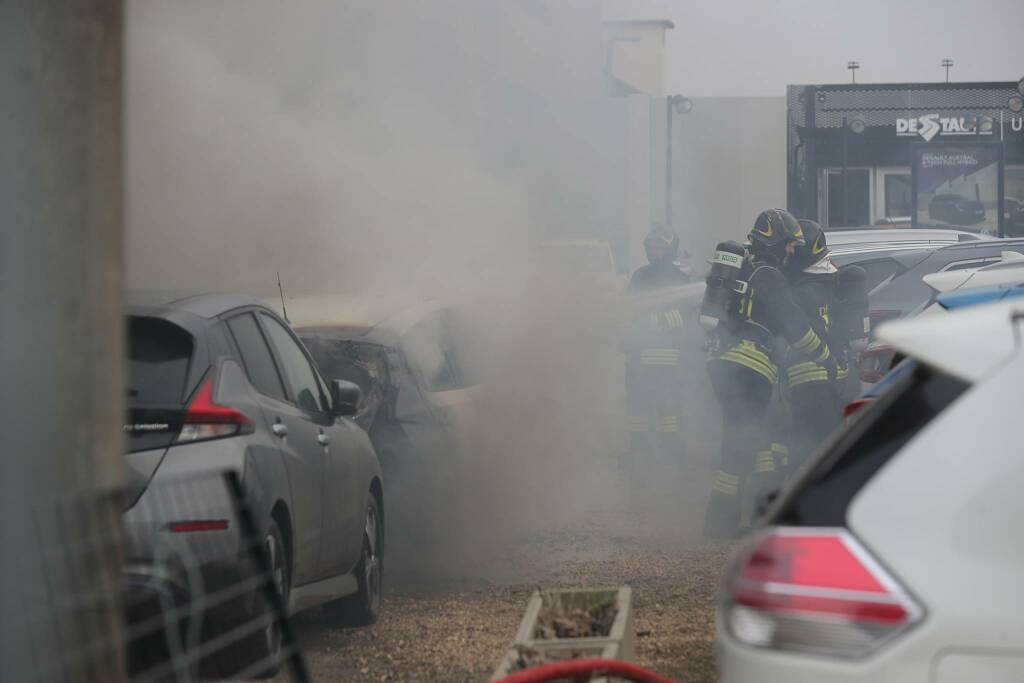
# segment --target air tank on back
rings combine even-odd
[[[706,280],[706,285],[699,318],[700,325],[707,331],[715,331],[723,320],[727,319],[734,297],[736,286],[746,254],[744,247],[735,241],[726,241],[718,244],[714,253],[709,260],[711,268]]]

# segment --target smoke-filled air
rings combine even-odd
[[[0,2],[2,278],[3,469],[0,608],[0,678],[19,682],[237,680],[454,683],[624,680],[699,683],[1024,681],[1024,547],[1019,420],[1024,372],[1024,79],[1021,70],[1022,0],[862,0],[858,3],[797,0],[11,0]]]
[[[623,238],[627,106],[605,92],[600,11],[587,1],[543,4],[490,2],[248,2],[132,2],[129,9],[128,74],[128,278],[130,286],[251,293],[279,308],[278,272],[293,316],[306,297],[331,298],[335,318],[375,316],[432,301],[453,309],[466,327],[474,379],[472,406],[460,411],[459,458],[425,452],[414,476],[407,468],[394,476],[394,547],[400,557],[406,539],[415,550],[390,564],[396,576],[503,577],[505,544],[627,505],[618,456],[626,447],[622,338],[628,315],[622,293],[631,258]],[[702,501],[621,519],[622,525],[682,541],[698,526]],[[618,266],[579,275],[585,256],[563,243],[576,239],[608,244]],[[644,497],[657,510],[657,475]],[[666,502],[680,490],[674,478],[663,487]],[[395,522],[405,510],[410,524]]]

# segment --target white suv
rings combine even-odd
[[[1011,301],[963,310],[947,316],[892,322],[878,329],[879,338],[917,360],[917,366],[823,448],[812,467],[771,505],[759,532],[744,546],[727,575],[717,620],[722,682],[805,682],[940,683],[1024,681],[1024,494],[1024,454],[1017,425],[1021,413],[1024,358],[1018,344],[1024,333],[1024,303]]]
[[[931,315],[942,314],[947,310],[936,302],[938,296],[949,292],[1001,285],[1013,285],[1024,282],[1024,254],[1014,251],[1006,251],[1001,254],[1000,260],[990,264],[976,268],[950,270],[931,273],[923,276],[923,280],[934,292],[933,296],[921,306],[921,315]]]

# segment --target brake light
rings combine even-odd
[[[859,374],[861,381],[872,384],[878,382],[889,372],[895,352],[892,347],[885,345],[878,345],[867,349],[861,353],[859,361]]]
[[[850,418],[873,400],[872,398],[858,398],[846,405],[843,411],[843,416],[845,420],[849,421]]]
[[[215,403],[212,398],[214,380],[210,376],[201,385],[186,410],[183,421],[183,425],[175,441],[176,444],[229,437],[253,431],[253,422],[239,410]]]
[[[882,569],[863,546],[845,529],[776,527],[754,539],[727,581],[723,611],[726,626],[734,638],[748,645],[781,650],[823,653],[847,657],[862,656],[920,620],[923,611],[891,576]]]

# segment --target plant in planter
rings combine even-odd
[[[514,671],[550,662],[573,658],[594,657],[634,661],[631,590],[628,586],[610,589],[550,591],[535,591],[529,601],[515,641],[491,679],[496,680]]]
[[[587,592],[541,592],[541,607],[538,613],[533,638],[540,640],[548,640],[558,638],[581,638],[608,637],[617,612],[615,590]]]

